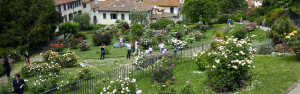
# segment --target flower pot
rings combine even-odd
[[[224,41],[224,37],[214,37],[214,41]]]

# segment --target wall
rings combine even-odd
[[[97,13],[95,13],[97,17],[97,24],[104,24],[108,25],[111,24],[115,24],[115,23],[118,19],[121,20],[123,20],[121,18],[121,14],[124,14],[125,15],[125,19],[122,21],[125,21],[129,23],[131,23],[130,19],[129,21],[129,16],[130,12],[98,12],[97,10]],[[117,19],[111,19],[111,15],[112,13],[116,13],[117,15]],[[106,13],[106,19],[103,19],[103,13]]]

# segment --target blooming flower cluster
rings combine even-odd
[[[196,40],[194,34],[190,33],[192,34],[189,34],[187,38],[186,37],[186,41],[189,43],[192,43]]]
[[[79,44],[78,45],[78,46],[80,50],[81,51],[85,51],[89,50],[90,46],[90,44],[86,43],[88,42],[83,41]]]
[[[70,41],[70,46],[72,49],[76,49],[78,47],[78,43],[79,44],[83,41],[83,37],[78,37],[80,38],[74,38],[74,39]]]
[[[78,69],[76,73],[78,74],[79,79],[81,79],[91,76],[91,73],[89,69],[91,68],[89,67],[83,67],[85,68]]]
[[[143,38],[142,40],[141,38],[140,44],[141,42],[141,46],[143,46],[144,48],[148,48],[151,44],[152,46],[153,40],[151,39],[147,39]]]
[[[249,22],[245,23],[245,26],[246,30],[250,32],[255,30],[257,25],[255,24],[257,23],[252,22]]]
[[[174,77],[174,73],[173,69],[175,66],[176,65],[171,62],[172,61],[171,59],[167,57],[163,57],[162,59],[156,62],[155,61],[155,65],[152,71],[152,82],[164,83],[167,82],[174,82],[175,78]]]
[[[38,76],[48,74],[46,75],[50,74],[48,75],[54,74],[58,74],[60,70],[61,66],[57,63],[51,62],[52,63],[47,64],[49,63],[33,64],[29,66],[25,65],[26,66],[22,66],[22,68],[21,73],[26,77]]]
[[[64,48],[64,44],[62,43],[52,43],[54,44],[50,44],[50,49],[56,52],[62,52]]]
[[[132,78],[134,79],[130,79],[128,76],[127,78],[120,80],[118,79],[114,81],[110,81],[107,87],[105,87],[101,88],[101,90],[100,94],[142,94],[142,91],[138,89],[138,85],[136,83],[136,79]]]
[[[69,49],[65,54],[61,55],[56,52],[54,52],[51,50],[48,51],[44,53],[42,53],[40,54],[44,57],[42,58],[49,63],[54,62],[54,63],[58,63],[63,67],[72,67],[76,65],[77,61],[80,58],[74,54],[76,53],[70,51]]]
[[[168,41],[174,48],[179,49],[183,49],[186,45],[187,47],[187,42],[179,40],[175,38],[173,38]]]
[[[287,35],[286,38],[288,43],[288,47],[289,45],[293,50],[297,56],[297,57],[300,62],[300,33],[299,35],[298,31],[294,30],[293,32],[289,33],[288,37]]]

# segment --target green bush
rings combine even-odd
[[[55,74],[53,73],[59,74],[61,66],[60,68],[60,65],[57,63],[40,63],[36,64],[31,64],[29,67],[28,65],[22,66],[21,71],[22,76],[27,77],[37,77],[41,75],[46,75]]]
[[[181,91],[182,94],[194,94],[193,87],[189,81],[186,82],[187,85],[185,86],[184,87]]]
[[[217,41],[213,41],[213,43],[212,41],[210,45],[211,49],[216,50],[216,49],[218,46],[218,42]]]
[[[35,94],[39,93],[46,92],[44,91],[49,90],[57,87],[58,86],[57,84],[58,76],[59,78],[58,74],[54,74],[54,73],[51,75],[42,75],[38,78],[40,79],[37,79],[29,86],[31,91],[34,93],[37,93]]]
[[[234,17],[230,15],[222,15],[218,17],[217,23],[227,23],[228,19],[234,19]]]
[[[281,8],[276,8],[274,9],[273,9],[269,12],[267,14],[265,18],[266,18],[266,25],[268,26],[272,26],[273,24],[274,22],[275,24],[275,20],[280,17],[286,15],[286,12]]]
[[[277,19],[276,20],[273,25],[272,24],[270,35],[269,33],[269,38],[274,39],[272,40],[276,43],[279,43],[284,40],[286,35],[284,34],[287,34],[293,31],[293,30],[297,30],[297,28],[294,24],[294,22],[290,19],[286,17],[282,17]]]
[[[153,29],[158,30],[159,28],[159,24],[156,22],[152,23],[150,23],[150,28]]]
[[[2,75],[6,70],[1,64],[0,69],[0,75]]]
[[[199,52],[196,52],[194,57],[193,58],[194,61],[197,65],[199,70],[202,71],[203,71],[209,68],[208,57],[207,53],[206,52],[202,52],[198,51]],[[215,41],[213,44],[213,42],[210,44],[214,46],[214,48],[212,47],[214,49],[215,49],[217,44],[216,43]]]
[[[254,42],[252,46],[252,48],[257,49],[257,54],[262,55],[266,55],[270,54],[275,51],[274,46],[273,48],[272,40],[271,39],[267,39],[261,42]]]
[[[83,38],[81,37],[77,38],[74,38],[74,39],[70,41],[70,47],[73,49],[77,49],[78,48],[78,44],[80,44],[83,40]]]
[[[247,20],[248,18],[247,19],[247,14],[238,14],[234,17],[234,21],[236,21],[240,22],[241,17],[244,19],[242,20]]]
[[[156,64],[158,66],[154,68],[153,67],[152,76],[152,83],[156,82],[159,83],[164,83],[168,81],[169,80],[175,81],[174,80],[174,73],[173,69],[174,71],[173,67],[174,69],[174,64],[173,64],[170,66],[163,66],[163,64],[167,63],[171,64],[173,62],[169,62],[172,61],[167,57],[163,57],[162,60],[163,61],[161,61]]]
[[[196,40],[194,35],[195,34],[191,33],[187,36],[186,41],[191,44]]]
[[[12,86],[12,81],[9,81],[9,83],[1,83],[0,86],[0,93],[3,94],[11,94]]]
[[[291,38],[289,38],[288,43],[288,45],[292,48],[296,55],[298,59],[299,62],[300,60],[300,35],[298,31],[296,30],[292,32],[294,34],[289,33],[291,34],[289,34]]]
[[[165,29],[167,26],[168,25],[173,23],[174,22],[169,19],[165,18],[160,18],[158,19],[157,20],[155,23],[151,23],[150,26],[152,29],[161,30],[161,29]]]
[[[143,35],[144,30],[142,25],[138,24],[134,24],[131,28],[130,31],[131,29],[132,35],[138,36],[139,37]]]
[[[237,31],[233,34],[234,37],[240,39],[238,40],[245,39],[247,36],[247,31],[243,28]]]
[[[264,16],[260,16],[260,17],[254,19],[254,23],[255,21],[258,25],[262,25],[263,22],[265,17]]]
[[[215,36],[218,37],[224,37],[225,36],[223,32],[217,31],[216,33],[215,31]]]
[[[85,67],[77,70],[77,74],[80,80],[81,79],[86,78],[91,76],[91,73],[89,69],[91,69],[89,67]]]
[[[75,39],[76,38],[80,38],[80,37],[84,40],[86,40],[87,39],[86,34],[82,33],[79,33],[72,35],[71,40]]]
[[[103,44],[108,45],[111,43],[112,39],[112,35],[109,33],[108,32],[104,34],[101,33],[103,32],[95,32],[95,34],[93,36],[93,41],[94,45],[99,46],[103,43]]]
[[[75,34],[78,32],[77,29],[76,25],[70,22],[66,22],[61,24],[60,24],[59,28],[59,32],[60,32],[65,35],[68,34],[72,34],[70,35]]]
[[[81,13],[83,14],[78,14],[74,15],[73,20],[75,22],[79,23],[79,29],[82,30],[87,30],[92,29],[92,26],[90,24],[90,17],[88,13]]]

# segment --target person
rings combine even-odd
[[[133,55],[135,55],[138,51],[138,55],[140,55],[140,51],[138,43],[139,43],[139,42],[138,38],[135,42],[135,51]]]
[[[131,45],[129,41],[128,40],[127,49],[128,51],[126,59],[130,59],[131,47]]]
[[[123,39],[124,38],[120,37],[120,49],[122,47],[123,43]]]
[[[20,74],[15,74],[15,79],[13,81],[13,92],[11,93],[23,94],[23,93],[25,82],[21,77],[20,79]]]
[[[164,54],[168,52],[167,48],[166,50],[165,48],[162,53]]]
[[[243,20],[242,16],[240,19],[240,24],[242,24]]]
[[[103,57],[103,61],[104,60],[105,56],[105,44],[102,43],[101,47],[100,45],[101,51],[100,61]]]
[[[162,42],[161,41],[159,45],[158,45],[160,48],[161,53],[163,53],[163,51],[165,47],[164,43]]]
[[[230,28],[231,26],[231,19],[228,19],[228,24]]]
[[[6,69],[6,74],[8,78],[10,77],[11,65],[10,67],[9,61],[7,57],[4,57],[3,67]]]
[[[28,65],[30,65],[30,57],[28,51],[25,51],[25,60],[26,60]]]
[[[152,54],[152,46],[150,46],[149,49],[149,54]]]

